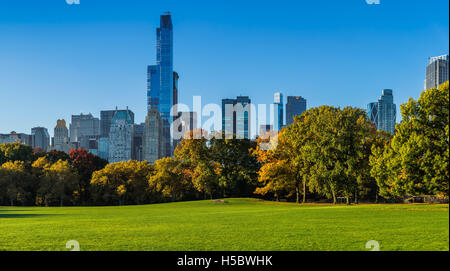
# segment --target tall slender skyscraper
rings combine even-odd
[[[393,134],[395,133],[396,115],[396,106],[393,102],[393,91],[390,89],[385,89],[382,91],[382,95],[377,102],[369,103],[368,106],[367,113],[371,121],[375,123],[378,130],[383,130],[389,132]]]
[[[168,12],[160,17],[160,26],[156,31],[157,41],[156,60],[156,65],[148,66],[147,93],[147,110],[154,108],[156,108],[161,116],[163,141],[156,142],[155,144],[164,144],[161,156],[164,157],[171,156],[173,147],[173,141],[171,140],[170,127],[173,121],[173,116],[171,116],[171,109],[174,104],[174,82],[173,59],[173,27],[170,13]],[[175,75],[177,79],[179,77]]]
[[[276,131],[281,131],[284,125],[284,118],[283,99],[283,94],[280,92],[276,92],[274,95],[274,101],[273,105],[274,105],[273,130]]]
[[[449,80],[449,55],[448,54],[429,58],[428,63],[426,70],[425,89],[437,88],[441,84]]]

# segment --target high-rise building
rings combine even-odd
[[[300,96],[288,96],[287,98],[286,111],[286,125],[291,125],[294,121],[294,117],[297,116],[301,115],[302,113],[306,111],[307,105],[307,100]]]
[[[17,133],[14,131],[10,132],[12,133],[6,134],[0,134],[0,144],[7,143],[18,143],[27,145],[31,146],[32,144],[31,135],[22,133]]]
[[[145,122],[145,126],[143,146],[143,159],[153,163],[158,159],[162,158],[163,154],[164,140],[163,136],[162,123],[161,117],[157,108],[152,106],[148,111]]]
[[[50,137],[47,128],[41,127],[35,127],[31,129],[32,148],[40,148],[45,151],[49,150],[50,141]]]
[[[156,65],[148,66],[147,93],[147,111],[155,106],[161,117],[163,137],[164,141],[156,142],[156,144],[165,144],[162,146],[163,152],[163,157],[171,156],[173,149],[173,143],[170,132],[170,127],[176,114],[171,117],[171,109],[174,104],[174,85],[177,85],[178,75],[175,75],[176,79],[174,81],[173,60],[173,27],[170,13],[166,13],[160,17],[160,26],[156,31],[157,40],[156,57]]]
[[[135,160],[139,161],[143,161],[143,144],[145,129],[145,123],[140,123],[142,124],[134,124],[134,126],[133,133],[134,131],[133,138],[132,159]]]
[[[449,55],[448,54],[429,58],[428,63],[426,70],[425,89],[437,88],[441,84],[449,80]]]
[[[250,115],[251,111],[250,104],[251,106],[251,101],[248,96],[237,96],[237,99],[222,99],[222,131],[225,132],[226,136],[236,135],[237,138],[244,138],[249,139],[251,134],[250,127]]]
[[[367,113],[369,118],[376,126],[377,130],[383,130],[389,132],[393,134],[395,133],[396,115],[396,106],[393,101],[393,91],[390,89],[385,89],[382,91],[382,95],[377,102],[369,103],[368,106]]]
[[[98,156],[102,158],[103,159],[108,160],[109,156],[109,137],[100,137],[98,141]]]
[[[273,105],[274,107],[274,111],[273,122],[274,120],[273,126],[273,130],[276,131],[281,131],[284,125],[284,119],[283,100],[283,94],[280,92],[276,92],[274,95],[274,101]]]
[[[66,123],[64,119],[60,119],[62,120],[57,120],[57,123],[55,128],[54,129],[54,133],[53,142],[52,144],[54,149],[58,151],[62,151],[68,153],[68,152],[70,148],[69,136],[69,132],[67,128]]]
[[[121,111],[128,111],[131,117],[132,122],[134,123],[134,118],[135,116],[133,112],[127,108],[123,110],[119,110],[118,111],[117,106],[115,110],[106,110],[100,111],[100,136],[103,137],[108,137],[111,125],[111,123],[115,113]]]
[[[100,136],[99,122],[100,123],[99,119],[94,117],[90,113],[86,115],[82,114],[78,115],[72,115],[72,120],[70,126],[70,142],[81,142],[83,136],[88,136],[86,137],[95,136]],[[88,148],[84,144],[80,144],[80,148]]]
[[[111,123],[110,131],[109,135],[108,148],[109,152],[108,161],[111,163],[131,160],[132,149],[133,139],[133,123],[131,118],[131,114],[127,111],[118,111],[114,116]]]

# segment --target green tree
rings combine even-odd
[[[256,142],[245,139],[227,139],[213,138],[209,141],[210,147],[210,151],[212,156],[211,160],[217,162],[217,167],[216,172],[219,176],[218,184],[224,197],[229,196],[248,196],[253,194],[257,185],[257,175],[260,165],[256,157],[252,154],[252,150],[256,148]]]
[[[125,204],[141,204],[149,202],[150,198],[148,182],[148,178],[152,174],[153,168],[147,161],[142,162],[131,160],[130,161],[113,163],[108,165],[102,169],[94,172],[92,176],[90,192],[93,200],[96,204],[111,204],[117,201],[120,205]]]
[[[380,190],[380,194],[386,197],[395,197],[400,198],[406,195],[440,195],[448,198],[449,182],[448,164],[449,158],[449,83],[447,82],[436,88],[423,91],[417,101],[411,98],[407,103],[401,105],[402,122],[396,125],[396,132],[391,143],[382,150],[378,148],[373,150],[372,167],[372,176],[377,179]]]
[[[78,174],[73,170],[68,161],[59,160],[55,163],[51,164],[43,157],[42,157],[32,165],[35,167],[42,167],[43,175],[40,181],[39,188],[37,192],[37,200],[38,204],[44,204],[45,206],[56,205],[58,201],[60,206],[63,206],[65,202],[69,201],[73,203],[77,194],[78,182]]]
[[[30,177],[25,167],[24,162],[20,161],[15,161],[13,162],[9,161],[0,166],[0,202],[9,202],[12,207],[17,202],[26,203],[30,195]]]
[[[0,144],[0,165],[8,161],[13,161],[11,162],[18,161],[29,162],[33,161],[33,151],[31,147],[23,144],[17,143],[3,143],[5,144]]]

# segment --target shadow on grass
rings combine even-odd
[[[0,219],[5,218],[22,218],[35,217],[50,216],[54,216],[54,214],[4,214],[0,213]]]
[[[31,210],[33,209],[26,210],[28,209],[14,209],[8,210],[10,209],[0,209],[0,213],[3,212],[33,212],[38,210]]]

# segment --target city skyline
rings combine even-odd
[[[365,108],[368,103],[377,99],[380,89],[389,88],[395,90],[397,108],[410,97],[417,98],[422,89],[425,76],[425,68],[429,57],[446,54],[448,49],[448,30],[448,25],[444,24],[449,15],[444,13],[442,18],[425,14],[426,20],[412,25],[410,21],[418,15],[421,5],[418,1],[411,1],[406,9],[413,11],[411,17],[407,16],[409,31],[408,38],[402,39],[395,38],[390,34],[397,33],[407,34],[407,30],[401,22],[394,22],[392,32],[385,33],[385,40],[399,43],[394,46],[396,53],[406,40],[414,40],[420,52],[412,50],[408,53],[399,53],[397,59],[391,59],[388,52],[381,56],[370,46],[354,51],[354,59],[347,58],[348,64],[341,61],[344,56],[349,56],[349,48],[343,48],[342,39],[353,33],[361,33],[361,40],[357,39],[357,46],[370,45],[375,39],[367,37],[374,31],[379,34],[377,30],[385,30],[386,25],[381,22],[374,22],[373,29],[369,27],[369,21],[363,21],[362,25],[351,24],[349,31],[336,31],[344,36],[338,39],[334,34],[326,39],[338,42],[335,46],[322,46],[323,56],[310,46],[315,36],[311,31],[321,28],[310,24],[305,25],[306,34],[300,36],[298,27],[305,21],[293,22],[291,18],[284,22],[278,22],[271,27],[254,13],[251,17],[254,23],[247,26],[254,34],[244,40],[241,31],[235,36],[226,31],[242,21],[243,17],[237,19],[229,18],[229,25],[221,25],[222,16],[215,20],[206,15],[197,17],[195,21],[174,4],[154,10],[143,18],[141,13],[136,10],[141,4],[132,1],[123,19],[113,24],[119,4],[109,6],[105,9],[113,11],[111,17],[105,15],[97,21],[88,15],[99,7],[94,3],[83,3],[77,7],[72,7],[55,5],[49,8],[71,15],[61,23],[68,28],[67,32],[49,24],[43,28],[39,18],[31,17],[27,20],[38,21],[37,27],[41,26],[40,31],[56,32],[62,31],[63,37],[59,40],[48,36],[28,35],[27,21],[20,16],[13,18],[10,16],[19,10],[13,3],[0,12],[10,10],[11,14],[0,17],[1,28],[8,23],[0,44],[0,56],[6,61],[0,64],[0,70],[6,80],[0,80],[0,91],[4,98],[1,103],[0,132],[7,133],[14,131],[21,133],[29,133],[32,127],[45,126],[53,136],[53,127],[57,119],[69,120],[71,115],[92,113],[97,119],[101,110],[127,106],[136,113],[136,123],[145,122],[145,76],[139,63],[146,65],[155,61],[151,58],[156,43],[153,30],[157,25],[156,17],[168,10],[173,14],[177,30],[174,67],[180,74],[180,93],[179,102],[191,105],[193,95],[202,95],[202,104],[213,103],[219,104],[221,99],[241,95],[248,95],[254,104],[264,103],[269,105],[275,91],[281,91],[285,97],[301,95],[308,100],[308,108],[326,104],[344,107],[348,105]],[[124,39],[137,39],[138,33],[150,42],[145,45],[146,53],[141,55],[142,60],[136,61],[136,55],[132,54],[135,63],[131,66],[129,61],[124,61],[125,68],[131,70],[118,77],[108,81],[103,73],[97,74],[98,82],[93,85],[89,77],[84,74],[107,64],[92,64],[93,67],[83,67],[74,57],[67,54],[67,48],[61,47],[62,52],[51,52],[45,49],[52,41],[57,44],[80,36],[80,30],[86,30],[90,34],[83,26],[73,26],[83,21],[93,28],[107,30],[101,36],[107,40],[111,38],[112,28],[117,27],[118,36]],[[268,65],[264,68],[258,67],[245,77],[237,75],[237,71],[250,71],[253,66],[249,64],[267,45],[260,44],[262,35],[259,31],[266,28],[269,36],[275,35],[273,31],[280,30],[284,35],[284,40],[298,49],[310,52],[321,65],[328,65],[319,76],[324,76],[331,80],[349,71],[349,67],[361,54],[365,54],[371,65],[361,62],[356,63],[356,67],[366,67],[366,71],[347,75],[339,80],[332,81],[335,85],[320,86],[310,73],[318,71],[315,63],[310,57],[301,62],[292,65],[292,61],[304,55],[299,53],[286,60],[291,71],[283,75],[279,75],[287,69],[273,66],[280,60],[275,60],[273,51],[269,51],[268,57],[264,58]],[[241,49],[248,49],[248,44],[228,49],[222,46],[214,50],[200,51],[205,49],[206,44],[188,54],[188,49],[192,49],[195,39],[199,37],[193,26],[208,21],[209,27],[201,26],[210,31],[225,31],[234,42],[242,40],[253,45],[258,54],[251,54],[245,58]],[[380,12],[392,15],[401,8],[398,4],[382,3],[379,7],[366,5],[363,1],[341,4],[342,9],[350,7],[350,15],[359,17],[358,12],[374,16]],[[42,71],[37,70],[29,75],[27,83],[17,81],[20,73],[13,75],[23,64],[22,57],[30,57],[27,63],[36,68],[40,65],[38,54],[43,54],[52,61],[45,63],[48,74],[38,81],[35,74],[42,75]],[[108,57],[114,57],[122,61],[127,51],[135,49],[140,53],[143,45],[119,43],[108,48],[95,59],[100,63]],[[199,58],[201,64],[213,65],[215,70],[220,63],[228,73],[220,74],[230,82],[226,84],[215,74],[208,73],[201,81],[197,74],[206,71],[197,63],[185,61],[193,57]],[[93,42],[92,48],[85,47],[81,40],[74,44],[75,56],[86,56],[99,51],[95,37],[89,36]],[[224,57],[234,51],[242,58],[244,68],[237,67],[233,70],[229,69],[230,63],[224,61]],[[23,41],[37,41],[31,51],[25,43],[17,48],[9,47],[10,37],[15,37]],[[140,19],[137,30],[128,35],[121,35],[130,26],[131,14],[137,14]],[[68,65],[72,63],[84,72],[69,69],[74,72],[63,76],[54,70]],[[429,28],[435,31],[429,37],[441,42],[419,41],[418,34]],[[63,85],[67,90],[59,90],[66,95],[56,95],[55,91],[62,86],[60,82],[71,74],[76,78]],[[309,8],[313,14],[318,9],[317,5],[304,3],[298,4],[288,3],[298,8]],[[269,12],[266,3],[262,3],[260,9],[266,14],[273,15],[267,19],[272,23],[278,14]],[[390,77],[390,73],[402,66],[404,71],[395,73],[405,76]],[[13,106],[22,109],[15,114],[6,114]],[[335,70],[336,75],[329,72],[340,63],[343,67],[343,71]],[[308,46],[297,42],[300,38],[309,38]],[[342,51],[342,56],[331,58],[327,49],[337,55]],[[240,15],[250,8],[244,3],[243,10],[236,13]],[[36,98],[33,91],[38,91],[45,99]],[[273,50],[285,47],[269,43]],[[36,84],[30,93],[27,84]],[[270,80],[262,76],[268,72],[271,72]],[[330,1],[330,6],[324,9],[329,13],[333,5]],[[21,94],[20,103],[13,98]],[[122,50],[112,53],[120,44]],[[327,21],[321,27],[330,26],[331,22]],[[316,34],[329,34],[323,29]],[[52,73],[54,81],[46,81]],[[211,81],[218,82],[210,90]],[[44,8],[48,5],[43,3],[36,8]],[[13,64],[11,69],[5,69],[8,64]],[[290,80],[287,84],[285,75],[289,75]],[[367,81],[365,85],[360,84],[363,78]],[[31,7],[24,7],[25,14]],[[11,29],[19,30],[13,35]],[[106,90],[111,90],[108,95],[104,95]],[[201,52],[209,56],[206,60]],[[365,28],[370,33],[362,33]],[[100,89],[95,93],[92,88]],[[43,106],[32,105],[36,102]],[[396,115],[398,123],[400,113]],[[429,10],[434,5],[427,5]],[[24,73],[30,71],[25,67]],[[382,63],[387,64],[380,69]],[[374,58],[381,60],[373,62]],[[262,58],[255,63],[261,63]],[[81,13],[84,17],[78,18]],[[105,73],[111,70],[106,68]],[[211,8],[207,5],[204,9]],[[78,88],[78,93],[73,91]],[[102,99],[97,97],[102,94]],[[193,65],[195,69],[187,65]]]

